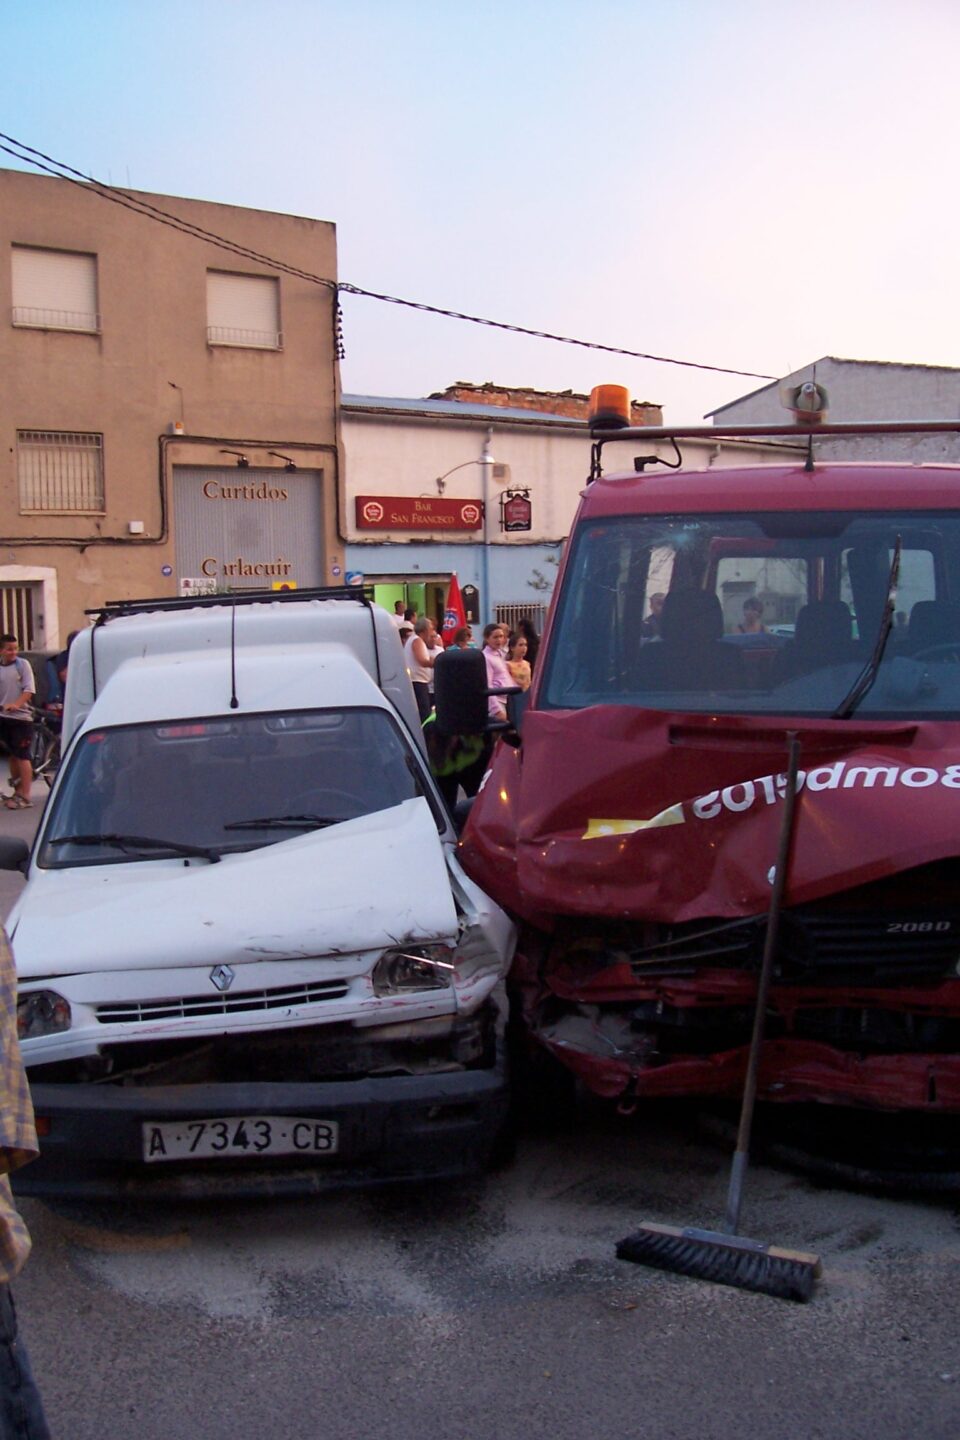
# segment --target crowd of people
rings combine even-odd
[[[481,649],[486,661],[488,688],[501,690],[517,687],[524,691],[529,688],[540,639],[529,617],[521,617],[514,632],[497,621],[483,627]],[[412,682],[421,722],[426,721],[433,711],[433,673],[436,660],[445,648],[435,621],[399,600],[394,605],[393,620],[398,629],[403,646],[406,666]],[[468,649],[477,648],[472,626],[466,623],[455,631],[451,641],[451,648]],[[507,717],[503,699],[491,696],[489,706],[490,717],[501,721]]]
[[[399,632],[428,749],[432,771],[445,798],[452,806],[461,787],[468,796],[475,794],[487,764],[491,745],[489,734],[471,735],[445,735],[437,729],[433,698],[435,661],[446,649],[434,620],[397,600],[392,618]],[[498,621],[485,625],[479,646],[470,623],[459,627],[451,637],[449,649],[480,649],[485,662],[488,691],[526,691],[530,686],[540,639],[530,618],[521,617],[514,632]],[[488,720],[502,722],[507,719],[506,696],[491,693],[488,700]]]

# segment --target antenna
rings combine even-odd
[[[239,705],[236,683],[236,645],[235,640],[237,607],[235,601],[231,607],[231,691],[230,708],[236,710]]]

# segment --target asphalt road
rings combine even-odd
[[[34,1253],[16,1288],[22,1322],[57,1440],[269,1440],[273,1437],[373,1440],[584,1440],[783,1440],[783,1436],[857,1440],[955,1440],[960,1431],[960,1251],[955,1198],[922,1203],[821,1188],[803,1177],[762,1165],[749,1177],[743,1223],[751,1235],[821,1253],[826,1275],[808,1306],[641,1269],[614,1259],[614,1243],[644,1218],[715,1225],[723,1211],[727,1156],[686,1111],[660,1107],[625,1120],[587,1105],[572,1135],[524,1137],[512,1166],[472,1185],[255,1204],[87,1207],[21,1202],[34,1237]],[[0,815],[0,833],[23,832],[33,813]],[[0,904],[7,908],[19,881],[0,875]]]

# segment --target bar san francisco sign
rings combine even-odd
[[[356,527],[366,530],[421,530],[476,531],[482,529],[483,519],[482,501],[447,499],[439,497],[379,496],[356,496]]]

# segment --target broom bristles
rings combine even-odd
[[[743,1237],[692,1228],[683,1228],[648,1222],[617,1244],[617,1258],[668,1271],[802,1302],[811,1298],[822,1269],[818,1255],[771,1246]]]

